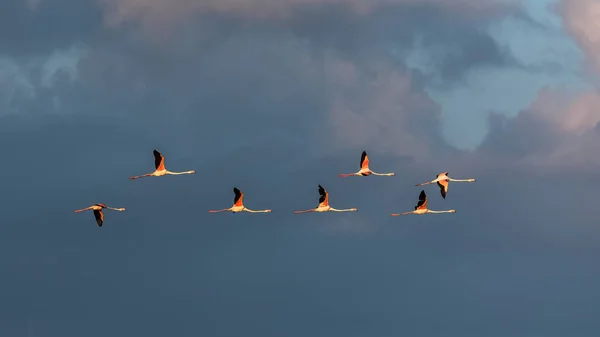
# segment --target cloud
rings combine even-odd
[[[340,149],[358,145],[359,140],[381,151],[416,158],[429,156],[431,148],[442,150],[450,149],[440,137],[440,107],[423,90],[425,82],[435,81],[438,86],[451,86],[462,78],[469,68],[510,62],[507,56],[484,31],[472,29],[482,18],[475,16],[456,16],[455,10],[467,5],[466,1],[450,4],[446,1],[377,1],[372,12],[351,12],[353,1],[287,1],[280,4],[290,15],[278,16],[266,10],[271,20],[238,21],[224,14],[249,15],[255,9],[277,7],[279,2],[257,2],[247,8],[240,2],[183,1],[175,2],[115,2],[110,5],[110,0],[103,5],[125,8],[124,13],[146,12],[140,18],[164,15],[179,22],[176,38],[165,40],[160,44],[146,44],[147,40],[141,40],[137,27],[128,25],[119,26],[120,34],[93,34],[94,29],[83,27],[84,35],[63,34],[42,39],[31,38],[32,44],[41,48],[49,38],[60,44],[65,36],[92,46],[78,66],[78,87],[68,87],[68,73],[63,71],[65,88],[58,103],[49,92],[41,104],[20,100],[21,111],[50,106],[68,111],[67,104],[82,113],[139,118],[139,123],[149,126],[167,117],[155,112],[157,106],[190,122],[201,123],[200,131],[208,136],[225,123],[250,141],[262,142],[268,135],[279,134],[295,141],[308,137],[316,137]],[[403,54],[415,48],[418,39],[420,52],[436,50],[432,70],[442,75],[434,78],[418,70],[408,70],[403,64]],[[354,83],[336,84],[336,75],[327,69],[345,61],[360,79]],[[468,8],[493,14],[519,2],[488,1]],[[56,16],[55,7],[42,1],[35,11],[40,18]],[[98,14],[78,2],[87,24],[94,21]],[[243,123],[262,125],[264,132],[254,133],[242,127]],[[207,105],[228,113],[206,115],[202,107]],[[15,56],[22,56],[23,48],[7,48]],[[231,125],[229,117],[235,116],[242,124]],[[99,101],[94,93],[101,90],[106,98]],[[284,115],[297,121],[292,125],[284,121]],[[72,19],[64,18],[65,27],[74,24]],[[170,17],[169,10],[183,9]],[[32,55],[48,55],[52,49]],[[125,15],[126,20],[136,20],[136,16]],[[163,31],[161,24],[150,26]],[[88,102],[86,109],[75,107]],[[319,124],[307,117],[314,115]],[[209,120],[213,127],[204,129]],[[402,131],[392,131],[392,124]],[[66,8],[70,0],[62,0]],[[361,121],[365,126],[356,128]]]
[[[97,4],[92,0],[60,0],[46,1],[6,0],[0,12],[0,55],[18,58],[25,58],[43,55],[45,57],[55,49],[66,50],[76,43],[82,42],[87,44],[92,41],[86,39],[98,33],[98,29],[102,24],[102,13]],[[30,5],[38,3],[33,9]],[[48,29],[51,25],[52,29]]]
[[[337,60],[332,65],[334,84],[330,115],[335,143],[338,148],[344,149],[371,148],[386,153],[420,159],[426,158],[431,155],[430,150],[437,150],[434,145],[443,144],[439,135],[440,127],[440,119],[439,106],[419,88],[415,87],[410,75],[387,63],[377,63],[361,68],[349,62]]]
[[[367,2],[360,0],[178,0],[174,1],[162,0],[97,0],[106,9],[105,23],[110,26],[118,26],[127,21],[140,21],[144,27],[149,28],[159,25],[163,28],[198,14],[224,14],[236,17],[266,19],[264,18],[287,19],[297,10],[310,9],[317,7],[345,6],[357,14],[369,13],[376,9],[400,5],[436,5],[443,6],[457,14],[476,14],[501,12],[511,7],[519,5],[523,0],[458,0],[454,1],[440,0],[376,0]]]
[[[563,86],[569,90],[587,90],[590,86],[581,76],[581,67],[584,56],[571,37],[559,26],[560,18],[551,9],[545,10],[543,1],[538,2],[532,1],[527,5],[541,6],[536,12],[516,13],[494,21],[485,28],[486,34],[482,34],[477,47],[483,47],[486,40],[489,47],[481,51],[476,48],[463,48],[463,52],[479,53],[481,60],[489,61],[472,64],[468,67],[460,67],[458,81],[443,81],[441,86],[435,81],[427,81],[425,88],[434,100],[439,103],[442,109],[444,135],[447,142],[462,149],[474,149],[485,139],[487,132],[487,115],[492,112],[512,117],[532,104],[541,88]],[[432,47],[417,55],[416,60],[408,63],[413,67],[431,58]],[[429,77],[438,76],[441,72],[440,68],[432,67]],[[466,62],[479,57],[461,57]],[[465,41],[476,41],[474,36]],[[535,21],[528,16],[537,15]]]
[[[490,130],[485,140],[477,150],[475,158],[479,156],[485,157],[488,161],[497,163],[501,161],[532,167],[568,167],[581,169],[598,167],[600,162],[594,154],[600,149],[600,130],[598,126],[600,121],[600,93],[597,87],[588,85],[582,89],[576,90],[563,86],[547,86],[540,91],[534,101],[513,118],[492,114],[490,118]],[[565,29],[573,38],[584,53],[589,68],[595,71],[596,78],[600,72],[600,35],[598,31],[598,22],[600,18],[600,3],[592,0],[565,0],[556,7],[562,16]]]
[[[79,79],[79,63],[87,54],[88,48],[78,43],[65,50],[56,49],[48,57],[38,56],[16,59],[6,56],[0,56],[0,85],[2,92],[0,96],[0,116],[22,112],[26,110],[25,106],[37,101],[44,101],[46,104],[48,99],[54,103],[46,107],[45,111],[58,111],[57,105],[60,101],[60,96],[65,93],[55,89],[59,83],[71,84]]]
[[[559,9],[563,17],[565,29],[572,35],[586,55],[588,61],[591,67],[600,73],[600,27],[598,23],[600,22],[600,2],[593,0],[565,0],[560,3]]]
[[[476,153],[485,156],[490,163],[507,162],[517,165],[526,165],[531,167],[552,166],[558,166],[583,167],[587,165],[600,165],[600,161],[589,151],[593,148],[600,148],[598,125],[600,121],[600,113],[597,108],[600,103],[600,94],[595,91],[569,93],[563,88],[546,88],[540,91],[535,101],[517,116],[512,118],[492,114],[490,120],[490,130],[484,142],[478,148]]]

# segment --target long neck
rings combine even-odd
[[[473,182],[476,180],[472,178],[466,179],[458,179],[448,178],[449,181],[454,182]]]
[[[106,208],[111,210],[120,211],[125,211],[125,208],[117,208],[109,207],[107,206]]]
[[[455,210],[442,210],[440,211],[428,210],[428,213],[432,213],[436,214],[441,213],[455,213]]]
[[[191,174],[196,172],[192,170],[191,171],[179,172],[175,172],[167,171],[166,174],[174,175]]]
[[[378,173],[371,171],[371,174],[377,176],[394,176],[394,173]]]
[[[270,210],[252,210],[245,208],[244,207],[244,211],[252,213],[268,213],[272,211]]]
[[[356,211],[356,209],[336,209],[332,207],[330,207],[329,211],[338,212],[349,212]]]

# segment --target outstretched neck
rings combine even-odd
[[[439,211],[429,210],[428,213],[454,213],[457,211],[453,210],[443,210]]]
[[[395,176],[395,173],[378,173],[371,171],[371,175],[372,174],[376,176]]]
[[[346,209],[336,209],[332,207],[331,206],[329,210],[335,212],[350,212],[357,211],[357,209],[356,208]]]
[[[449,181],[454,182],[475,182],[476,180],[472,178],[466,179],[458,179],[448,178]]]
[[[194,174],[195,172],[194,170],[190,170],[190,171],[179,172],[175,172],[167,171],[166,174],[175,175],[190,174]]]
[[[268,213],[272,211],[270,210],[253,210],[245,208],[244,207],[244,211],[252,213]]]

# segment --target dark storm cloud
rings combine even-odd
[[[200,40],[210,40],[214,33],[222,41],[223,34],[238,36],[241,29],[245,30],[247,35],[272,36],[277,31],[282,38],[292,38],[285,32],[290,32],[303,41],[308,41],[314,56],[320,55],[325,51],[329,51],[338,57],[361,63],[367,63],[373,59],[381,58],[390,59],[393,53],[403,56],[412,49],[412,45],[416,37],[422,37],[423,49],[431,51],[435,65],[440,71],[443,81],[450,85],[460,78],[468,68],[486,65],[503,65],[512,64],[513,60],[482,29],[485,25],[472,18],[462,18],[458,21],[455,15],[432,5],[413,5],[376,11],[368,15],[358,15],[350,10],[340,6],[317,7],[313,10],[297,11],[289,20],[268,22],[248,20],[242,25],[239,20],[222,16],[217,29],[214,25],[214,15],[200,17],[200,23],[191,26],[193,30],[200,32]],[[189,51],[190,39],[174,39],[168,46],[175,49]],[[197,42],[191,43],[198,48],[205,46]],[[399,67],[398,60],[394,60]]]
[[[335,67],[337,62],[350,62],[359,74],[361,83],[374,78],[383,83],[392,79],[378,79],[378,63],[392,62],[401,76],[409,76],[413,91],[422,93],[421,75],[410,72],[391,57],[393,51],[409,49],[416,34],[423,36],[425,47],[443,51],[435,61],[448,85],[457,80],[468,68],[484,62],[501,63],[505,61],[502,53],[489,37],[472,28],[480,24],[474,17],[466,16],[458,20],[438,6],[430,5],[401,5],[361,16],[340,6],[331,6],[313,11],[298,11],[288,20],[272,22],[233,18],[222,15],[201,15],[198,21],[187,20],[187,24],[176,25],[177,34],[166,40],[154,41],[141,39],[134,27],[126,26],[113,33],[82,29],[79,36],[70,36],[72,41],[88,47],[88,53],[78,64],[78,78],[67,94],[57,86],[40,89],[35,102],[13,99],[11,103],[21,110],[52,110],[57,104],[62,113],[89,113],[107,118],[135,116],[139,123],[161,129],[167,128],[173,116],[196,127],[197,138],[210,139],[223,128],[249,141],[276,132],[296,140],[312,138],[331,142],[331,119],[328,115],[337,95],[348,95],[353,91],[361,92],[359,101],[342,98],[346,106],[362,106],[360,113],[377,124],[394,125],[380,110],[378,93],[362,85],[352,85],[341,93],[331,81],[328,68]],[[425,144],[434,139],[431,148],[446,152],[450,150],[440,137],[439,108],[433,101],[426,107],[407,106],[403,113],[416,122],[417,128],[410,127],[414,138]],[[90,6],[82,15],[89,22],[99,24],[98,17],[104,7]],[[387,138],[373,132],[372,142],[410,144],[405,140],[397,137]],[[41,17],[52,16],[53,7],[42,1],[35,11]],[[251,123],[262,126],[259,131],[246,127]],[[27,39],[33,46],[37,39]],[[40,41],[53,40],[44,36]],[[96,94],[103,91],[101,100]],[[324,50],[331,56],[323,57]]]
[[[0,14],[0,56],[10,55],[17,57],[45,54],[55,49],[68,48],[75,42],[88,38],[98,30],[102,22],[102,13],[96,4],[92,1],[62,0],[42,1],[34,8],[29,7],[25,0],[4,0]]]
[[[417,38],[422,43],[420,47],[429,52],[440,78],[431,79],[449,86],[461,79],[467,69],[488,65],[497,66],[518,65],[508,52],[501,49],[490,35],[483,29],[489,24],[476,17],[457,17],[456,13],[448,11],[438,5],[423,4],[399,5],[377,10],[367,15],[356,14],[350,8],[339,6],[328,6],[296,11],[289,20],[267,24],[269,26],[291,31],[300,38],[307,39],[316,51],[331,49],[347,58],[363,62],[376,57],[396,55],[403,56],[414,48],[413,44]]]
[[[561,142],[561,134],[552,123],[527,111],[522,111],[517,118],[510,118],[497,114],[490,115],[489,131],[487,137],[478,148],[478,150],[495,157],[511,158],[524,158],[533,154],[541,154],[549,155]]]

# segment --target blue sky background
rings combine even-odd
[[[600,232],[594,203],[600,146],[598,78],[600,51],[595,27],[600,4],[594,0],[422,0],[374,0],[366,7],[353,0],[170,0],[7,0],[0,14],[0,146],[3,152],[0,241],[0,336],[31,337],[161,336],[530,337],[596,337],[598,332]],[[475,184],[453,184],[445,201],[435,187],[426,188],[432,209],[457,209],[455,214],[390,218],[389,213],[412,210],[421,188],[413,186],[447,170],[456,178],[478,178]],[[329,191],[331,205],[340,208],[358,207],[359,213],[293,215],[293,211],[317,206],[319,183]],[[174,171],[197,170],[197,175],[129,180],[129,176],[152,172],[154,147],[165,155],[167,168]],[[244,191],[246,207],[274,209],[270,214],[209,214],[207,210],[231,206],[234,185]],[[336,174],[357,171],[361,151],[368,150],[373,171],[396,172],[396,177],[338,178]],[[105,212],[105,225],[98,229],[91,213],[76,214],[72,211],[96,203],[128,208],[126,212]]]

